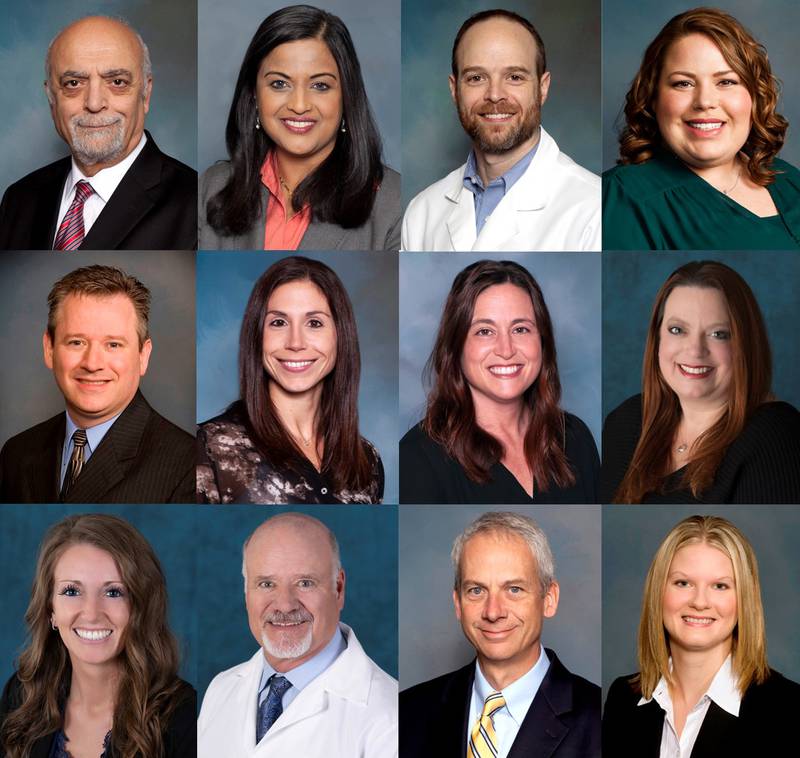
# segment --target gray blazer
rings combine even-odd
[[[384,167],[384,178],[377,192],[371,215],[365,224],[357,228],[345,229],[338,225],[312,220],[299,246],[299,250],[385,250],[398,251],[400,247],[401,208],[400,175],[389,167]],[[208,168],[200,178],[198,215],[199,225],[199,249],[216,250],[262,250],[269,193],[265,186],[261,186],[262,211],[255,225],[242,235],[234,236],[222,236],[209,225],[206,216],[207,202],[227,183],[231,170],[229,161],[221,161]]]

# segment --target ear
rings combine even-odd
[[[461,613],[461,607],[460,596],[457,590],[454,588],[452,597],[453,597],[454,608],[456,617],[460,623],[462,614]]]
[[[448,76],[448,80],[451,97],[454,103],[457,103],[456,94],[457,83],[455,78],[452,74]]]
[[[559,594],[560,590],[557,582],[553,581],[545,595],[543,605],[543,616],[550,619],[556,615],[559,599]]]
[[[43,348],[43,354],[44,362],[48,369],[53,370],[53,345],[47,330],[45,330],[42,340]]]
[[[148,338],[142,346],[139,357],[140,365],[140,376],[144,376],[147,370],[149,364],[149,360],[152,350],[152,341]]]
[[[343,608],[345,600],[345,589],[346,579],[344,570],[340,568],[336,580],[336,589],[338,609],[341,611]]]
[[[540,106],[546,102],[548,96],[551,79],[551,75],[549,71],[546,71],[540,79],[539,84],[540,102]]]
[[[143,97],[144,105],[144,111],[146,115],[149,111],[151,94],[152,92],[152,76],[149,76],[144,86],[144,93]]]

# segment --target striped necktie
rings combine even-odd
[[[73,487],[84,466],[84,457],[85,447],[87,443],[87,432],[83,429],[76,429],[72,436],[73,446],[72,452],[62,486],[60,497],[61,502],[65,501],[70,491]]]
[[[81,180],[75,186],[75,196],[64,217],[58,231],[53,250],[75,250],[79,248],[85,237],[83,211],[85,202],[95,192],[88,182]]]
[[[497,737],[492,719],[495,712],[504,707],[506,702],[501,692],[495,692],[486,697],[482,713],[472,730],[466,758],[494,758],[497,754]]]

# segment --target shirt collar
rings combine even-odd
[[[64,450],[66,450],[75,431],[80,428],[84,428],[87,436],[88,455],[94,452],[108,431],[121,414],[118,414],[105,422],[86,428],[77,426],[71,418],[68,411],[66,414],[66,429]]]
[[[503,184],[504,194],[508,192],[511,188],[522,176],[530,165],[541,141],[541,137],[534,147],[502,175],[491,181],[490,185]],[[464,174],[464,186],[470,191],[474,188],[483,192],[485,188],[479,174],[474,150],[470,150]]]
[[[85,181],[89,183],[94,191],[106,204],[126,173],[143,149],[147,141],[147,137],[144,131],[137,145],[123,160],[116,164],[100,170],[94,176],[88,177],[79,168],[73,156],[71,163],[72,167],[65,189],[65,197],[71,193],[76,184],[80,181]]]

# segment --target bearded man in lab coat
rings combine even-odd
[[[397,755],[397,682],[382,670],[365,654],[352,629],[338,621],[345,599],[345,575],[340,563],[338,543],[332,532],[318,520],[303,514],[285,513],[266,520],[246,541],[242,552],[245,595],[250,630],[261,647],[251,659],[217,675],[210,684],[203,701],[198,724],[198,758],[239,758],[301,755],[305,758],[391,758]]]

